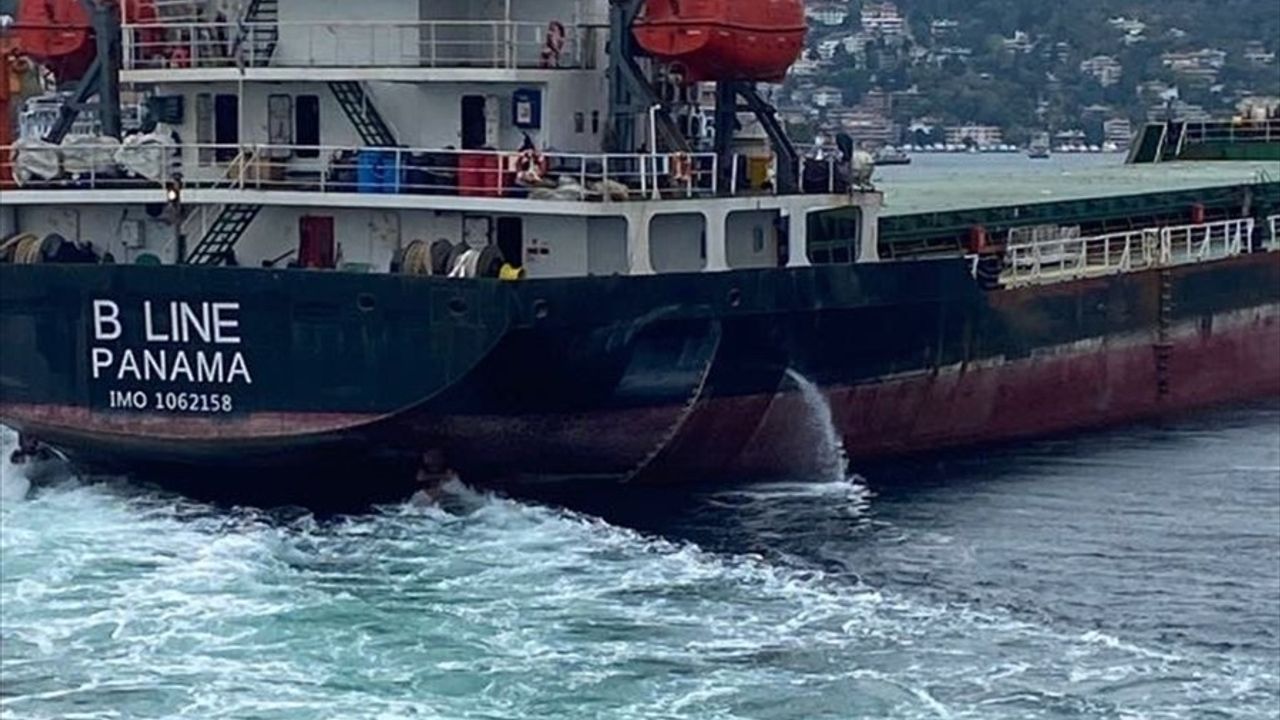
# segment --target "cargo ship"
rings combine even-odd
[[[672,482],[799,473],[813,454],[808,390],[822,394],[847,454],[859,459],[1037,437],[1280,392],[1280,184],[1268,177],[1145,186],[1076,197],[898,211],[886,205],[868,157],[844,138],[838,152],[804,153],[787,138],[768,91],[805,44],[801,0],[690,2],[607,0],[366,0],[358,4],[304,0],[202,2],[58,0],[23,3],[4,33],[4,98],[16,114],[35,65],[57,74],[62,108],[47,129],[4,139],[0,168],[0,422],[21,432],[25,447],[51,447],[85,468],[138,473],[188,492],[306,498],[335,489],[376,494],[408,478],[428,454],[475,482]],[[135,129],[121,108],[141,107]]]

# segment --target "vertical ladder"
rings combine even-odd
[[[1173,293],[1173,283],[1172,270],[1168,267],[1162,267],[1159,274],[1159,301],[1157,321],[1157,341],[1154,347],[1157,398],[1162,400],[1170,394],[1171,386],[1171,363],[1173,347],[1171,340]]]
[[[216,219],[187,258],[187,264],[212,266],[223,264],[235,246],[261,210],[261,206],[252,204],[231,204],[224,206]]]
[[[1167,125],[1158,160],[1162,162],[1177,160],[1182,150],[1186,131],[1186,123],[1179,121],[1170,121]]]
[[[333,81],[328,83],[331,90],[348,118],[356,129],[364,144],[371,147],[396,147],[398,143],[394,133],[378,111],[372,104],[361,83],[356,81]]]

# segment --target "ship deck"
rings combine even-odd
[[[913,165],[881,168],[877,174],[877,185],[886,195],[883,215],[889,217],[1060,201],[1083,200],[1244,184],[1260,181],[1265,175],[1272,181],[1280,179],[1280,163],[1272,161],[1250,162],[1177,162],[1148,165],[1123,165],[1124,155],[1057,155],[1046,161],[1032,161],[1022,154],[975,156],[968,154],[938,155],[915,155]]]

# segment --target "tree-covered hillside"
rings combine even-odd
[[[906,21],[906,32],[900,35],[862,26],[859,2],[851,2],[848,20],[841,26],[813,23],[810,57],[819,62],[816,72],[791,82],[833,85],[844,92],[844,105],[854,105],[870,90],[902,94],[914,87],[910,102],[895,102],[890,112],[900,125],[924,116],[949,124],[977,123],[1002,126],[1010,139],[1019,140],[1036,129],[1082,128],[1087,109],[1107,108],[1106,115],[1140,121],[1174,93],[1190,112],[1229,115],[1244,96],[1280,95],[1280,0],[897,0],[894,4]],[[828,57],[819,58],[817,49],[826,42]]]

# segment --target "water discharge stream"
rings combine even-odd
[[[836,480],[843,480],[848,478],[850,470],[847,454],[840,434],[834,422],[832,410],[829,401],[816,384],[794,369],[787,369],[787,376],[799,389],[808,412],[807,419],[808,428],[815,436],[819,464],[817,470],[821,477]]]

